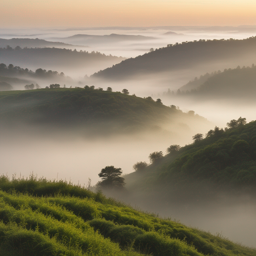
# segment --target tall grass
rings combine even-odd
[[[233,243],[220,237],[198,230],[190,228],[176,222],[159,218],[151,214],[147,214],[136,210],[110,199],[105,198],[102,194],[96,194],[81,187],[66,183],[62,181],[48,181],[44,179],[37,179],[33,176],[28,179],[15,179],[11,180],[6,177],[1,176],[0,183],[0,256],[13,255],[104,255],[140,255],[144,254],[156,256],[174,255],[179,256],[200,256],[204,255],[215,256],[229,256],[233,255],[246,256],[256,255],[256,251]]]

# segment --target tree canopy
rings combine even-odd
[[[106,166],[106,167],[102,169],[100,173],[98,175],[101,179],[102,177],[102,181],[98,183],[98,185],[100,188],[107,189],[119,189],[123,188],[125,184],[124,179],[125,178],[119,176],[122,174],[121,168],[116,168],[113,166]]]

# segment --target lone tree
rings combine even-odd
[[[146,162],[137,162],[133,167],[135,171],[140,171],[146,168],[148,165]]]
[[[113,166],[106,166],[105,168],[101,170],[101,171],[98,175],[101,179],[102,177],[102,181],[98,183],[98,186],[102,188],[108,189],[112,189],[112,188],[116,189],[120,189],[124,187],[125,184],[124,179],[125,178],[119,176],[122,174],[121,168],[116,168]]]
[[[203,138],[203,134],[197,133],[199,134],[197,134],[192,137],[195,143],[201,141]]]
[[[177,153],[180,149],[180,146],[178,145],[171,145],[171,146],[167,148],[167,152],[171,154]]]
[[[123,94],[128,95],[129,95],[129,91],[127,89],[123,89],[122,92]]]
[[[159,162],[163,157],[163,152],[161,151],[157,152],[154,152],[149,155],[150,162],[153,164]]]
[[[30,85],[26,85],[24,86],[26,90],[30,90],[34,89],[34,84],[28,84]]]
[[[162,105],[162,103],[161,99],[157,99],[156,102],[157,103]]]
[[[50,89],[56,89],[60,88],[60,84],[50,84]]]

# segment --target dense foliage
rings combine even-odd
[[[127,185],[138,191],[144,191],[147,193],[170,198],[175,195],[183,195],[188,201],[191,196],[198,199],[206,196],[213,195],[221,191],[231,190],[233,195],[245,192],[254,195],[256,190],[256,121],[246,124],[244,117],[237,120],[232,120],[228,123],[228,127],[224,130],[217,127],[213,130],[209,131],[203,140],[202,134],[197,134],[201,139],[195,139],[194,143],[181,148],[177,151],[168,153],[161,161],[146,168],[143,171],[134,173],[126,177]]]
[[[153,215],[143,213],[104,197],[100,193],[95,194],[83,188],[60,181],[48,181],[44,179],[37,180],[33,176],[28,179],[16,179],[10,180],[2,175],[0,182],[0,255],[20,256],[41,255],[55,256],[60,255],[132,255],[156,255],[163,256],[167,255],[184,256],[229,256],[233,255],[246,256],[254,256],[256,251],[233,243],[218,236],[214,236],[208,233],[187,227],[174,221],[161,219]]]

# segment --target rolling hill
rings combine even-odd
[[[140,41],[153,40],[157,38],[138,35],[126,35],[120,34],[100,35],[95,35],[81,34],[77,34],[69,37],[63,38],[61,39],[71,43],[80,44],[84,44],[88,45],[95,44],[111,44],[121,42]]]
[[[255,188],[256,182],[256,120],[245,125],[245,119],[241,118],[237,120],[232,120],[228,123],[228,127],[224,130],[217,127],[213,130],[209,131],[204,139],[202,139],[203,135],[196,138],[193,144],[184,146],[179,150],[168,154],[164,157],[143,170],[131,174],[126,177],[127,186],[137,197],[158,198],[162,201],[173,201],[186,202],[192,204],[199,201],[210,201],[223,193],[239,198],[243,193],[254,199],[256,192]]]
[[[190,42],[184,42],[180,44],[170,45],[167,47],[160,48],[138,57],[125,60],[118,64],[96,73],[92,76],[93,78],[113,80],[123,80],[132,79],[138,77],[146,79],[148,77],[155,79],[158,73],[159,75],[170,79],[179,72],[180,77],[184,76],[184,71],[186,71],[187,76],[191,78],[203,72],[211,72],[212,70],[228,68],[234,68],[240,65],[250,65],[254,63],[256,58],[256,43],[256,37],[252,37],[244,40],[236,40],[232,39],[228,40],[202,40]]]
[[[184,113],[173,106],[169,107],[165,106],[159,101],[153,101],[150,97],[145,99],[120,93],[121,92],[103,91],[101,88],[95,89],[86,85],[85,89],[80,88],[70,89],[45,89],[26,91],[22,91],[0,92],[0,120],[2,125],[9,123],[23,123],[40,127],[46,125],[53,127],[58,127],[64,130],[68,128],[75,127],[83,131],[86,127],[96,133],[122,133],[136,131],[154,131],[166,129],[167,124],[169,128],[177,129],[180,132],[184,130],[189,133],[199,126],[202,128],[211,127],[211,124],[205,119],[193,113]]]
[[[79,75],[82,71],[83,76],[88,73],[95,72],[100,69],[109,67],[122,61],[125,58],[112,56],[107,56],[98,52],[76,51],[76,50],[53,48],[26,48],[22,49],[12,48],[1,48],[0,50],[1,62],[8,64],[12,64],[18,66],[26,67],[30,69],[34,69],[35,67],[39,67],[45,69],[61,70],[65,73],[74,73],[79,71]]]
[[[75,186],[61,181],[48,181],[44,179],[37,180],[32,176],[28,179],[15,179],[11,180],[1,175],[0,180],[0,255],[11,256],[46,255],[50,256],[63,255],[77,256],[90,255],[111,255],[115,256],[124,255],[144,255],[163,256],[167,255],[184,256],[229,256],[233,255],[252,256],[256,254],[255,250],[231,242],[218,236],[214,236],[209,233],[194,229],[173,221],[161,219],[152,214],[147,214],[133,209],[112,199],[107,199],[100,193],[96,194],[79,186]]]
[[[224,99],[238,101],[236,100],[242,101],[240,100],[246,101],[250,100],[254,101],[254,96],[256,92],[256,68],[254,65],[250,67],[238,67],[235,69],[228,69],[221,72],[217,72],[205,75],[200,78],[195,80],[180,88],[178,95],[181,96],[186,96],[203,100],[212,99]]]

